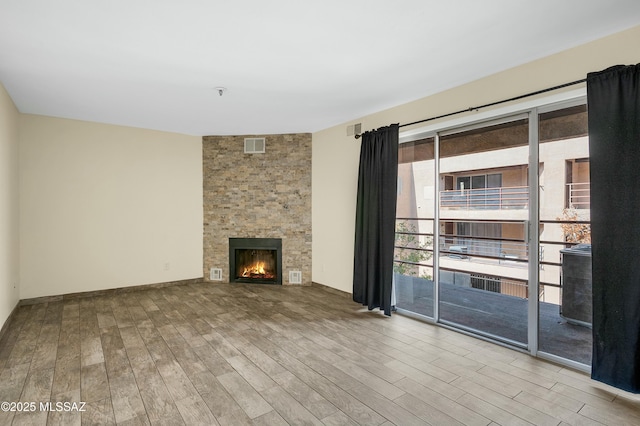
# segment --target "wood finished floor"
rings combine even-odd
[[[318,287],[209,284],[187,285],[21,306],[0,345],[0,402],[86,402],[85,412],[0,412],[0,425],[88,424],[319,425],[445,425],[462,424],[477,425],[640,424],[640,398],[590,380],[588,376],[508,349],[399,315],[388,318],[377,312],[368,312],[346,298]]]

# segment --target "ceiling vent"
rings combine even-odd
[[[244,153],[250,154],[265,153],[265,138],[244,138]]]

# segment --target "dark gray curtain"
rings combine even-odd
[[[353,300],[366,306],[371,310],[379,307],[387,315],[391,314],[391,305],[397,188],[399,126],[395,124],[377,130],[364,133],[362,137],[358,182],[356,216],[353,291]]]
[[[640,65],[630,66],[616,66],[603,71],[589,74],[587,78],[589,141],[590,147],[593,305],[593,345],[592,378],[625,390],[638,393],[640,386]]]

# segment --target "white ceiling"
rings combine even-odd
[[[357,119],[368,114],[411,101],[640,24],[640,0],[631,0],[177,0],[0,0],[0,79],[21,112],[108,123],[198,135],[253,134],[312,132]],[[214,88],[219,86],[228,88],[222,97]]]

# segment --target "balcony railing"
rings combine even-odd
[[[526,282],[512,276],[502,276],[497,274],[505,271],[504,267],[514,268],[527,267],[529,260],[528,246],[522,240],[505,238],[474,237],[451,235],[440,235],[439,246],[441,258],[464,261],[466,266],[457,268],[452,262],[444,266],[440,265],[440,270],[473,275],[472,287],[482,290],[526,298]],[[395,246],[394,269],[405,269],[409,271],[408,275],[418,276],[418,268],[433,268],[433,234],[429,232],[418,232],[416,227],[403,226],[404,231],[397,231],[395,235],[401,235],[405,241],[419,241],[424,238],[423,243],[403,244]],[[541,239],[538,253],[541,272],[546,268],[561,268],[562,264],[557,247],[568,248],[585,241],[570,241]],[[585,233],[590,234],[590,221],[578,220],[539,220],[545,226],[560,226],[565,225],[586,227]],[[542,301],[547,289],[558,289],[562,287],[559,269],[557,269],[557,277],[547,276],[547,281],[540,281],[539,296]],[[474,263],[487,265],[492,263],[501,268],[489,276],[479,270],[475,271],[468,267]],[[434,218],[397,218],[398,223],[416,223],[421,221],[432,222]],[[552,256],[544,256],[548,248]],[[518,222],[501,220],[496,223]],[[445,222],[451,219],[440,219]],[[496,284],[499,279],[500,287]],[[420,253],[416,255],[411,252]]]
[[[528,186],[517,186],[515,187],[483,188],[477,189],[465,189],[440,191],[440,207],[446,209],[477,210],[494,210],[517,209],[527,209],[529,202]]]
[[[577,209],[590,209],[590,182],[585,182],[583,183],[571,183],[567,184],[568,190],[568,206]]]
[[[449,257],[459,257],[458,253],[468,256],[476,256],[503,261],[528,259],[528,245],[522,241],[515,241],[511,239],[498,238],[476,237],[458,236],[446,235],[441,237],[440,242],[440,249],[442,253],[447,253]]]

